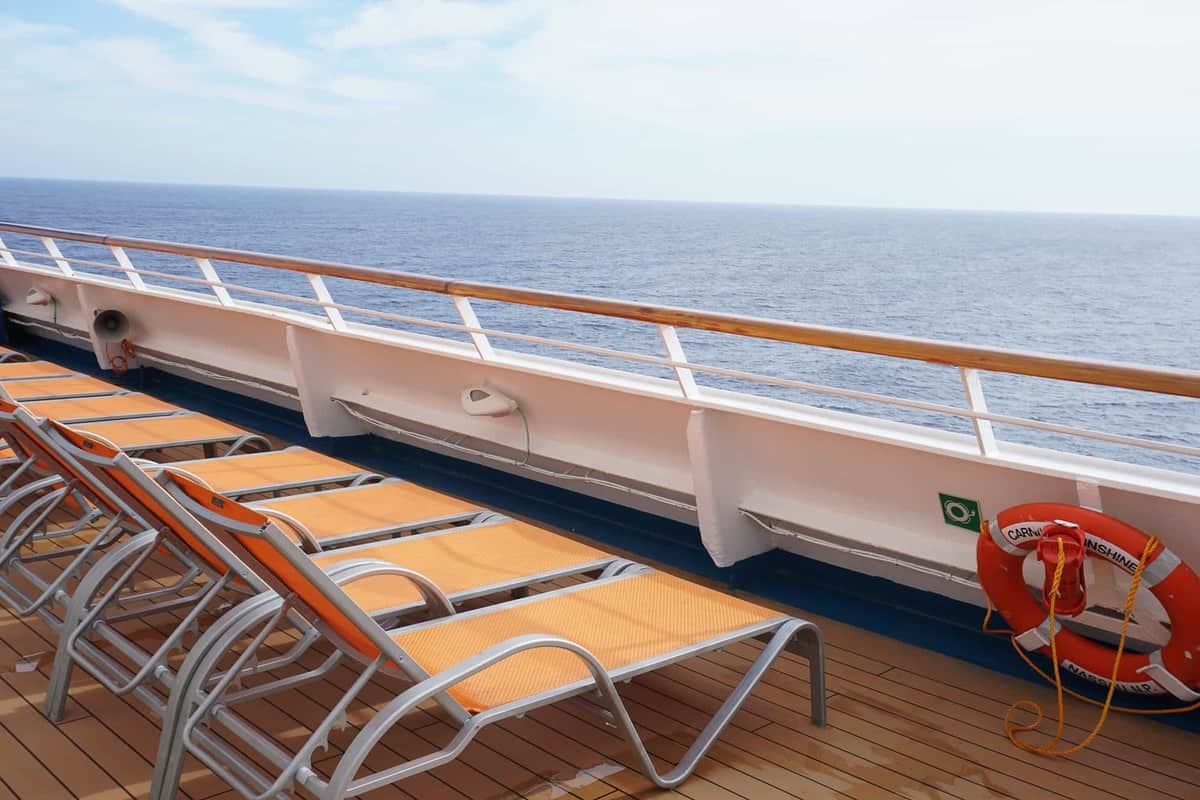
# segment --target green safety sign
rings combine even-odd
[[[942,493],[938,493],[944,520],[946,524],[969,530],[978,533],[981,529],[981,522],[978,501]]]

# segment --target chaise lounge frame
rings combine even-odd
[[[690,775],[777,657],[787,648],[808,659],[812,684],[812,721],[821,726],[825,720],[823,642],[817,625],[782,614],[616,670],[607,670],[593,654],[572,640],[531,631],[487,649],[436,675],[427,674],[384,628],[360,609],[332,579],[294,549],[280,547],[288,539],[273,525],[254,525],[225,513],[218,502],[184,485],[168,483],[168,490],[277,591],[241,605],[214,625],[194,644],[178,673],[166,711],[151,793],[153,800],[174,798],[185,752],[192,754],[249,799],[282,798],[297,783],[323,800],[355,796],[455,760],[483,727],[568,698],[596,692],[634,751],[639,769],[662,788],[676,787]],[[330,658],[355,660],[362,671],[300,748],[291,754],[236,715],[235,706],[288,686],[242,689],[236,682],[237,671],[252,662],[261,643],[297,614],[334,647]],[[663,774],[656,769],[614,684],[696,655],[750,639],[765,640],[765,648],[674,768]],[[586,665],[590,678],[473,714],[447,693],[450,688],[479,672],[523,652],[546,648],[568,651]],[[432,699],[460,729],[447,747],[387,769],[356,777],[368,755],[388,732],[413,709]],[[328,781],[312,768],[313,755],[324,745],[360,692],[377,675],[399,676],[414,684],[378,711],[348,746]],[[457,615],[455,620],[555,598],[651,572],[647,567],[626,563],[613,566],[597,581]],[[279,771],[272,777],[216,737],[209,728],[215,722],[236,735]],[[220,673],[218,667],[239,642],[248,642],[233,664]],[[278,553],[282,562],[268,563],[259,557],[263,552]],[[420,624],[402,629],[407,633],[420,628]]]

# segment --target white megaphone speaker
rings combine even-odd
[[[107,342],[120,341],[127,338],[131,330],[131,324],[128,318],[123,312],[113,309],[109,309],[96,312],[93,322],[93,331],[99,340]]]

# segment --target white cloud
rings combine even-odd
[[[0,14],[0,42],[4,42],[45,37],[67,32],[69,29],[59,26],[31,22],[14,17],[10,15]]]
[[[93,50],[142,86],[203,97],[219,97],[242,103],[316,114],[331,113],[333,109],[324,101],[310,99],[310,95],[333,101],[379,104],[413,103],[428,99],[429,91],[421,84],[372,76],[340,76],[317,81],[311,61],[293,51],[259,39],[233,20],[210,13],[210,8],[246,8],[280,4],[271,0],[219,0],[213,4],[194,0],[117,0],[124,8],[178,30],[196,43],[207,58],[186,66],[170,59],[161,45],[149,39],[117,39],[99,43]]]
[[[209,9],[278,7],[287,4],[282,0],[219,0],[210,3],[199,0],[117,0],[121,5],[132,12],[178,29],[207,51],[215,61],[239,74],[249,78],[279,85],[294,86],[301,84],[308,76],[311,68],[307,60],[285,48],[262,40],[243,29],[238,23],[205,13]]]
[[[240,10],[259,9],[274,9],[292,7],[304,4],[305,0],[155,0],[156,5],[167,7],[171,6],[210,9]]]
[[[189,33],[197,43],[207,48],[218,61],[234,71],[251,78],[281,85],[297,85],[302,83],[310,74],[310,66],[306,60],[281,47],[262,42],[233,23],[225,21],[201,21],[189,27]]]
[[[1077,0],[1016,0],[988,6],[948,0],[850,0],[834,5],[742,0],[584,0],[553,5],[540,28],[507,50],[501,60],[508,74],[530,90],[574,106],[580,113],[631,118],[679,128],[711,123],[725,130],[777,121],[845,119],[1027,119],[1026,115],[1156,112],[1196,116],[1200,69],[1200,27],[1193,4],[1176,0],[1157,3],[1152,15],[1133,5]]]
[[[330,80],[327,84],[327,89],[336,95],[350,99],[375,103],[411,103],[428,99],[428,90],[419,84],[403,81],[356,76],[345,76]]]
[[[403,56],[404,62],[419,70],[444,71],[465,69],[481,62],[487,57],[489,51],[482,42],[472,39],[460,39],[441,46],[408,51]]]
[[[117,69],[127,78],[144,87],[174,91],[186,90],[196,79],[195,70],[172,60],[154,40],[132,37],[117,37],[98,41],[87,47],[88,51]]]
[[[500,2],[477,2],[473,0],[390,0],[370,5],[360,11],[350,24],[334,32],[328,42],[336,48],[371,47],[395,45],[433,39],[478,39],[492,37],[509,31],[533,17],[540,11],[542,4],[533,0],[504,0]]]
[[[231,101],[243,105],[271,108],[307,114],[334,114],[334,109],[293,92],[260,89],[211,79],[202,67],[173,60],[155,40],[133,37],[120,37],[96,41],[85,49],[102,63],[115,68],[123,78],[148,89],[189,96]]]

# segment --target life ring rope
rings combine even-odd
[[[1048,674],[1032,660],[1024,649],[1016,642],[1011,629],[994,629],[987,627],[995,610],[989,599],[981,630],[987,634],[1008,636],[1015,652],[1035,674],[1051,685],[1055,683],[1054,678]],[[1200,701],[1187,706],[1161,709],[1151,709],[1114,705],[1110,706],[1112,711],[1134,715],[1145,715],[1149,716],[1185,713],[1200,709]],[[1064,694],[1086,704],[1102,708],[1102,703],[1063,685]]]
[[[1064,694],[1057,648],[1055,608],[1058,598],[1065,561],[1063,539],[1057,539],[1058,555],[1050,598],[1048,618],[1050,644],[1056,690],[1057,714],[1056,732],[1051,741],[1044,745],[1033,745],[1021,739],[1018,734],[1036,730],[1044,719],[1044,712],[1038,702],[1028,699],[1021,699],[1012,704],[1005,713],[1004,722],[1005,734],[1014,745],[1027,752],[1050,757],[1066,757],[1082,751],[1099,735],[1112,708],[1112,701],[1118,682],[1118,676],[1136,596],[1143,573],[1155,549],[1161,544],[1156,536],[1151,536],[1145,546],[1134,571],[1126,597],[1123,620],[1109,685],[1099,718],[1085,738],[1071,747],[1059,749],[1065,727]],[[1012,721],[1012,714],[1021,709],[1033,712],[1036,718],[1030,723],[1017,724]]]

